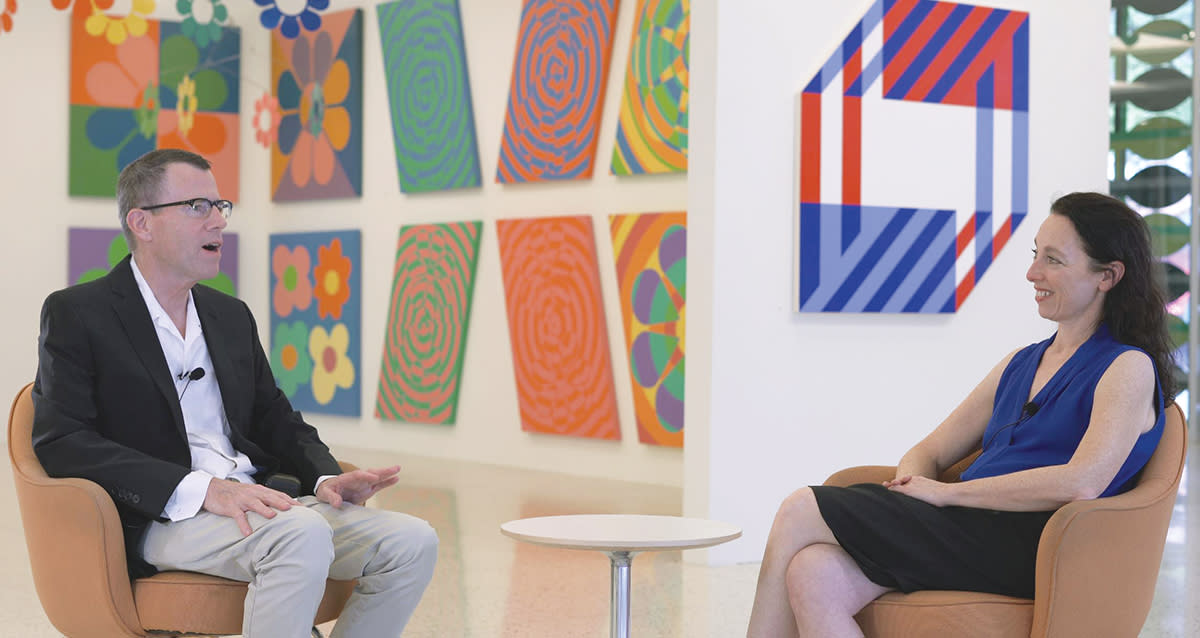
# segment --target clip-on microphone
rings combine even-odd
[[[197,367],[192,370],[179,373],[177,377],[180,380],[187,379],[187,382],[179,396],[180,400],[182,399],[191,382],[198,380],[204,377],[206,373],[202,367]]]
[[[983,449],[986,449],[999,433],[1006,429],[1014,427],[1027,418],[1034,416],[1040,409],[1038,405],[1031,400],[1023,406],[1021,414],[1017,420],[998,429],[988,439],[983,445]]]

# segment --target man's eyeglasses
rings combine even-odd
[[[183,212],[190,217],[203,219],[208,217],[214,207],[227,220],[231,217],[233,210],[233,203],[228,200],[210,200],[206,198],[195,198],[191,199],[148,206],[138,207],[144,210],[151,210],[173,206],[185,206]]]

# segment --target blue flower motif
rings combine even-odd
[[[316,12],[326,10],[329,5],[329,0],[306,0],[304,8],[298,14],[287,14],[280,10],[277,4],[277,0],[254,0],[257,5],[265,7],[259,20],[266,29],[273,30],[278,27],[280,32],[285,38],[292,39],[297,38],[300,32],[300,26],[309,31],[317,31],[321,25],[321,16]]]

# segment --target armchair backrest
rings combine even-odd
[[[16,396],[10,412],[8,432],[8,448],[35,587],[47,617],[60,632],[71,637],[119,638],[144,636],[134,603],[125,558],[123,532],[116,510],[108,494],[96,484],[82,479],[49,478],[35,453],[32,444],[33,407],[32,384],[27,384]]]
[[[1141,630],[1150,608],[1161,563],[1165,540],[1186,461],[1187,425],[1181,408],[1175,402],[1167,407],[1165,428],[1158,446],[1131,491],[1094,501],[1077,501],[1063,506],[1049,522],[1041,535],[1037,565],[1037,581],[1032,636],[1085,635],[1136,635]]]

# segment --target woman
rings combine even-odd
[[[779,509],[768,538],[748,631],[750,638],[862,636],[853,616],[873,599],[890,590],[946,589],[980,591],[1032,598],[1037,545],[1042,529],[1054,510],[1071,501],[1112,495],[1127,490],[1133,477],[1150,458],[1163,432],[1164,397],[1173,397],[1170,344],[1166,330],[1163,295],[1155,279],[1148,229],[1142,217],[1118,200],[1097,193],[1074,193],[1058,199],[1036,235],[1033,262],[1027,273],[1041,317],[1057,322],[1057,331],[1049,340],[1009,353],[933,432],[902,456],[895,478],[878,485],[802,488],[787,497]],[[982,446],[983,452],[956,484],[936,481],[938,473]]]

